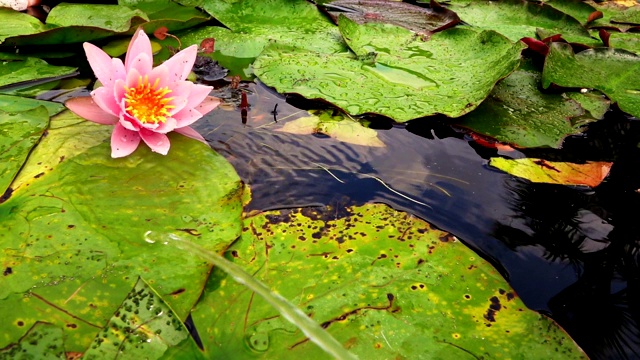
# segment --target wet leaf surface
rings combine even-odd
[[[451,235],[433,228],[427,223],[407,214],[395,211],[384,205],[371,204],[336,213],[334,209],[308,208],[267,212],[246,218],[242,238],[227,251],[226,256],[298,306],[353,353],[363,358],[409,358],[510,357],[525,354],[542,358],[584,358],[583,354],[560,328],[544,316],[528,310],[495,270]],[[214,270],[203,299],[193,312],[194,322],[202,338],[207,358],[276,358],[281,359],[322,358],[323,352],[261,299],[219,271]]]
[[[49,123],[49,115],[45,107],[41,106],[30,110],[8,112],[0,110],[0,159],[0,193],[5,194],[10,185],[24,163],[30,151],[43,135]],[[5,198],[1,198],[0,203],[4,202]]]
[[[516,0],[486,1],[453,0],[449,8],[457,13],[464,22],[476,28],[494,30],[504,35],[513,41],[526,37],[535,37],[537,29],[542,29],[554,34],[562,34],[563,38],[571,42],[600,44],[599,40],[591,39],[589,32],[581,24],[578,20],[546,4],[538,4],[533,2]]]
[[[37,80],[52,78],[57,78],[75,75],[76,68],[65,66],[58,66],[50,65],[45,61],[41,59],[28,57],[26,58],[17,58],[14,56],[6,56],[0,52],[0,82],[0,87],[20,83]]]
[[[568,185],[580,185],[596,187],[606,178],[613,163],[607,162],[588,162],[584,164],[580,164],[564,162],[556,162],[533,158],[517,159],[492,158],[488,164],[515,176],[521,177],[537,183],[546,183]]]
[[[0,358],[4,359],[23,360],[31,359],[50,360],[62,360],[66,359],[63,338],[63,333],[62,329],[54,325],[44,322],[37,322],[32,326],[24,336],[20,339],[18,343],[12,344],[3,349],[0,349]]]
[[[377,137],[377,131],[366,127],[356,120],[348,118],[342,115],[332,116],[332,111],[320,111],[312,112],[312,116],[303,117],[287,122],[280,128],[275,131],[279,131],[294,134],[312,134],[321,133],[336,139],[336,140],[352,144],[373,147],[385,147],[384,143]]]
[[[192,339],[188,330],[179,317],[154,289],[149,285],[141,277],[111,318],[103,330],[98,334],[89,348],[83,355],[83,359],[116,359],[120,358],[135,359],[161,359],[171,347],[173,351],[178,351],[183,358],[197,359],[199,351]]]
[[[640,82],[640,57],[632,53],[623,50],[600,48],[588,50],[575,54],[568,44],[553,43],[550,48],[550,52],[545,61],[542,78],[542,86],[547,89],[552,83],[563,87],[574,88],[591,88],[600,90],[613,101],[617,103],[620,109],[636,117],[640,117],[640,92],[637,87]]]
[[[506,76],[518,66],[522,45],[512,43],[497,33],[490,31],[478,33],[465,29],[449,29],[435,34],[426,42],[416,37],[411,31],[390,25],[373,23],[360,25],[342,16],[340,20],[340,30],[351,48],[359,58],[342,54],[321,54],[273,45],[267,48],[254,63],[254,71],[261,81],[276,88],[279,92],[298,93],[310,99],[325,99],[353,115],[368,113],[382,114],[400,122],[440,113],[452,117],[457,117],[472,111],[489,93],[496,82]]]
[[[64,329],[66,351],[82,352],[115,311],[140,275],[144,275],[183,320],[197,300],[210,271],[209,265],[191,256],[176,254],[169,249],[158,247],[150,251],[145,245],[145,238],[173,233],[188,234],[189,238],[212,251],[222,251],[238,236],[240,229],[241,198],[243,186],[233,168],[221,157],[199,142],[177,135],[171,134],[172,150],[165,158],[142,147],[126,159],[112,159],[109,155],[109,127],[89,123],[65,112],[53,119],[49,133],[36,148],[14,183],[15,192],[0,206],[0,260],[5,268],[0,289],[0,321],[6,325],[0,337],[0,347],[15,342],[37,321],[46,320]]]
[[[582,132],[581,126],[601,118],[603,114],[596,108],[598,104],[594,104],[594,112],[601,116],[595,118],[582,107],[580,101],[585,95],[577,93],[572,97],[562,94],[543,93],[539,89],[541,74],[533,72],[519,70],[510,75],[496,86],[487,100],[481,104],[477,110],[463,117],[456,123],[474,131],[492,137],[499,141],[522,147],[545,147],[560,148],[565,137]],[[589,97],[589,100],[600,101],[606,111],[608,107],[608,100],[602,97],[596,98]]]
[[[326,53],[333,53],[345,51],[345,46],[339,34],[337,27],[312,4],[304,1],[270,0],[231,1],[225,2],[206,0],[203,4],[203,9],[229,28],[217,27],[206,27],[191,31],[181,36],[184,45],[199,44],[205,38],[215,38],[215,52],[213,56],[222,66],[231,70],[231,75],[241,75],[245,78],[250,78],[251,74],[248,68],[251,63],[270,42],[293,45],[315,51]]]
[[[371,22],[387,23],[403,27],[420,34],[430,34],[454,26],[460,22],[460,19],[456,13],[443,7],[436,3],[432,3],[432,7],[426,8],[402,2],[375,0],[361,1],[363,0],[337,0],[324,5],[328,12],[336,23],[340,13],[359,24]]]

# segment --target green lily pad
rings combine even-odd
[[[427,223],[408,214],[397,212],[381,203],[349,208],[345,216],[337,217],[334,210],[298,209],[266,212],[246,218],[242,237],[227,250],[226,257],[243,268],[285,298],[290,300],[325,329],[351,352],[363,359],[418,359],[479,357],[496,358],[529,357],[551,359],[587,358],[584,354],[556,324],[546,317],[528,309],[494,268],[451,235],[433,228]],[[207,358],[262,359],[278,359],[323,358],[324,353],[261,298],[234,281],[224,272],[214,269],[204,295],[192,313],[194,322],[202,340]]]
[[[65,109],[64,105],[56,102],[33,99],[23,97],[0,94],[0,109],[6,112],[17,112],[29,110],[42,106],[46,108],[50,116],[57,115]]]
[[[211,19],[209,15],[193,7],[187,6],[183,6],[171,0],[118,0],[118,4],[141,10],[148,16],[149,21],[142,25],[146,33],[152,33],[157,29],[161,27],[166,27],[170,32],[190,28]]]
[[[576,19],[583,25],[587,25],[589,18],[597,9],[588,3],[584,1],[580,0],[549,0],[544,2],[555,9],[567,14]]]
[[[609,46],[615,48],[626,50],[635,53],[636,55],[640,55],[640,33],[627,33],[611,32],[609,40]]]
[[[12,344],[3,349],[0,349],[0,358],[4,359],[21,360],[39,359],[40,360],[62,360],[66,359],[63,341],[63,332],[60,327],[44,322],[36,322],[28,331],[16,344]]]
[[[20,111],[7,112],[0,110],[0,156],[2,160],[0,163],[0,193],[5,195],[9,186],[24,163],[31,150],[34,146],[41,138],[49,123],[49,113],[45,107],[40,106],[33,109]],[[0,204],[5,200],[3,196],[0,200]]]
[[[377,131],[366,127],[356,120],[348,118],[342,115],[332,116],[332,111],[311,111],[312,115],[286,122],[278,131],[294,134],[310,134],[321,133],[336,139],[336,140],[352,144],[373,147],[384,147],[384,144],[378,137]]]
[[[527,1],[513,0],[488,1],[464,0],[452,0],[449,8],[457,13],[463,21],[476,28],[497,31],[513,41],[517,41],[525,37],[536,37],[536,30],[540,28],[554,34],[562,34],[563,38],[569,42],[588,43],[599,43],[599,41],[591,38],[589,33],[579,21],[569,15],[558,10],[544,3],[540,4]]]
[[[204,2],[203,9],[229,28],[213,27],[206,27],[179,34],[184,45],[200,44],[205,38],[215,38],[215,53],[212,57],[226,68],[231,69],[231,75],[242,75],[245,79],[250,77],[249,65],[269,43],[274,42],[300,47],[324,53],[331,53],[342,52],[347,50],[336,26],[312,4],[305,1],[271,0],[253,0],[243,1],[233,0],[224,2],[212,0]],[[244,68],[233,63],[240,60]]]
[[[0,28],[0,45],[7,38],[24,35],[35,34],[46,30],[46,26],[36,18],[26,13],[21,12],[5,7],[0,7],[0,21],[3,25]]]
[[[221,252],[240,234],[241,200],[243,185],[232,167],[224,159],[202,143],[177,134],[170,134],[172,148],[167,157],[157,154],[142,146],[129,157],[121,159],[111,159],[108,140],[110,127],[84,121],[65,112],[51,120],[49,133],[34,150],[13,185],[14,191],[0,207],[0,261],[4,266],[0,296],[0,320],[4,325],[0,338],[0,348],[15,342],[37,321],[48,321],[65,329],[65,350],[75,352],[84,351],[116,310],[141,274],[157,290],[181,319],[185,318],[199,297],[211,269],[209,264],[190,255],[176,253],[167,247],[146,248],[144,239],[155,234],[181,233],[210,251]]]
[[[65,66],[54,66],[41,59],[29,57],[21,59],[19,58],[10,58],[4,57],[2,53],[0,56],[0,87],[37,80],[58,79],[64,77],[76,75],[76,68]]]
[[[638,88],[640,81],[640,57],[632,53],[623,50],[604,48],[589,49],[576,54],[568,44],[554,43],[550,45],[550,51],[545,61],[542,78],[542,84],[545,89],[552,83],[562,87],[577,88],[592,88],[600,90],[624,111],[636,117],[640,117],[640,92]]]
[[[308,98],[326,100],[354,115],[368,113],[382,114],[400,122],[440,113],[450,117],[458,117],[471,111],[483,101],[496,83],[518,67],[523,43],[514,44],[502,36],[492,31],[478,33],[467,29],[455,28],[434,34],[429,41],[424,41],[407,29],[386,24],[371,23],[360,25],[343,16],[340,20],[340,30],[351,48],[359,58],[345,54],[320,54],[298,49],[270,45],[255,61],[254,71],[261,81],[283,93],[298,93]]]
[[[640,25],[640,5],[636,3],[632,6],[627,6],[619,4],[614,1],[609,1],[599,2],[589,1],[589,4],[603,13],[604,17],[593,24],[599,26],[623,24],[627,27]],[[631,2],[627,2],[628,5]]]
[[[183,358],[197,359],[199,351],[192,339],[188,330],[179,317],[155,290],[150,285],[140,278],[104,329],[97,335],[92,344],[84,354],[82,359],[114,359],[122,357],[133,359],[160,359],[166,353],[169,348],[180,348],[180,354]]]
[[[0,20],[4,24],[8,23],[10,29],[23,29],[11,31],[7,35],[0,33],[0,40],[4,39],[3,45],[21,45],[62,44],[96,40],[116,34],[122,34],[134,29],[139,25],[149,20],[146,14],[140,10],[118,5],[82,4],[62,3],[53,7],[47,18],[47,23],[34,26],[33,21],[20,16],[12,19],[8,14],[0,13]]]
[[[498,84],[487,99],[473,112],[462,117],[457,124],[469,128],[474,131],[494,138],[502,142],[522,147],[545,147],[560,148],[565,137],[569,135],[581,133],[581,126],[589,122],[598,120],[585,112],[579,101],[579,96],[574,99],[564,94],[545,94],[538,90],[541,74],[521,70],[515,72]],[[608,105],[608,101],[600,96],[600,103]],[[594,107],[594,112],[601,109]]]
[[[580,185],[594,187],[598,186],[606,177],[611,169],[612,163],[608,162],[588,162],[584,164],[548,161],[542,159],[528,158],[518,159],[490,158],[489,165],[515,176],[521,177],[535,183],[546,183],[568,185]]]

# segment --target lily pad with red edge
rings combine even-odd
[[[214,252],[223,251],[240,234],[243,184],[229,163],[206,145],[178,134],[170,134],[171,150],[165,157],[141,146],[129,157],[118,159],[110,158],[109,127],[88,122],[65,112],[51,120],[49,134],[35,148],[14,182],[14,192],[0,206],[0,260],[4,269],[0,291],[0,321],[5,325],[0,336],[0,348],[17,342],[34,323],[45,320],[64,329],[65,349],[72,352],[83,352],[109,320],[136,282],[138,275],[143,275],[183,321],[197,301],[211,269],[209,264],[188,254],[178,254],[166,247],[149,248],[144,239],[150,235],[179,233]]]
[[[527,179],[536,183],[545,183],[567,185],[580,185],[594,187],[598,186],[606,177],[611,169],[612,163],[608,162],[589,162],[582,164],[563,162],[557,162],[540,159],[531,158],[517,159],[491,158],[489,165],[499,169],[512,175]]]
[[[542,75],[542,87],[547,88],[552,84],[568,88],[588,88],[600,90],[623,111],[640,118],[640,93],[637,88],[640,83],[640,57],[630,52],[622,50],[609,48],[597,48],[583,51],[575,54],[569,44],[551,43],[549,54],[546,58]]]
[[[501,142],[525,148],[536,147],[560,148],[565,138],[570,135],[582,133],[581,126],[585,124],[599,119],[584,109],[580,102],[586,95],[578,93],[571,97],[564,94],[544,93],[539,90],[541,73],[519,70],[497,84],[487,99],[474,111],[457,120],[456,124],[470,129],[481,134],[489,136]],[[606,110],[609,101],[602,97],[588,97],[585,101],[599,101]],[[596,116],[602,116],[598,112]]]
[[[377,0],[370,0],[366,1],[358,0],[337,0],[323,5],[336,24],[340,13],[352,20],[360,24],[371,22],[387,23],[403,27],[420,34],[430,34],[454,26],[460,22],[460,19],[456,13],[442,6],[433,0],[428,8],[414,5],[408,3]]]
[[[491,1],[479,0],[452,0],[449,9],[457,13],[464,22],[476,28],[499,32],[513,41],[526,37],[535,37],[537,29],[543,29],[552,34],[561,34],[564,39],[570,42],[585,42],[591,39],[589,32],[580,22],[570,15],[556,9],[545,3],[536,3],[528,1],[512,0]]]
[[[559,326],[545,316],[527,309],[517,295],[492,266],[452,236],[411,215],[393,210],[383,204],[370,204],[347,209],[346,215],[338,216],[332,208],[307,208],[265,212],[245,218],[243,236],[227,250],[226,257],[254,276],[273,290],[295,304],[306,314],[320,324],[348,350],[363,359],[423,359],[483,356],[490,358],[527,357],[550,359],[585,359],[585,355]],[[207,358],[262,359],[325,358],[325,354],[266,302],[219,270],[214,269],[203,297],[192,313],[194,323],[202,340]]]

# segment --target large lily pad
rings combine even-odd
[[[369,22],[382,22],[404,27],[420,34],[430,34],[453,26],[459,23],[460,19],[456,13],[441,6],[435,1],[431,0],[431,7],[426,8],[402,2],[378,0],[370,0],[366,1],[356,0],[336,0],[325,5],[330,15],[336,22],[340,14],[344,14],[348,18],[361,24]]]
[[[222,251],[239,235],[242,183],[226,160],[201,143],[177,134],[171,134],[172,150],[165,158],[142,146],[128,158],[114,159],[109,157],[108,127],[86,122],[66,112],[53,119],[50,132],[35,149],[13,185],[14,191],[0,207],[0,258],[4,268],[0,293],[0,320],[4,325],[0,340],[0,348],[15,342],[37,321],[48,321],[64,329],[66,351],[82,352],[86,349],[99,330],[103,328],[137,280],[138,275],[143,275],[165,299],[183,320],[198,298],[210,271],[210,265],[189,255],[176,253],[164,246],[150,250],[143,245],[145,236],[177,232],[185,233],[193,241],[213,251]]]
[[[592,39],[589,33],[579,21],[567,14],[558,10],[547,4],[519,0],[481,1],[471,0],[452,0],[450,9],[456,12],[465,23],[477,28],[494,30],[504,35],[513,41],[526,37],[536,37],[536,29],[543,29],[553,34],[561,34],[566,41],[594,44],[600,43],[599,40]]]
[[[640,92],[637,87],[640,82],[640,57],[632,53],[623,50],[604,48],[597,48],[583,51],[575,55],[569,44],[553,43],[550,47],[550,51],[545,61],[542,79],[542,84],[545,89],[552,83],[563,87],[576,88],[593,88],[601,91],[620,107],[620,109],[636,117],[640,117]]]
[[[47,109],[41,106],[34,109],[18,112],[7,112],[0,110],[0,156],[2,160],[0,163],[0,194],[5,194],[9,186],[22,166],[32,148],[41,138],[49,123],[49,115]],[[1,204],[5,199],[0,199]]]
[[[308,98],[327,100],[351,114],[377,113],[401,122],[416,118],[440,113],[452,117],[458,117],[469,112],[485,99],[497,81],[505,77],[518,66],[523,45],[519,43],[515,44],[493,31],[477,32],[466,29],[453,28],[434,34],[429,41],[424,41],[407,29],[386,24],[371,23],[360,25],[345,17],[340,18],[340,29],[348,44],[359,58],[342,54],[337,55],[313,53],[303,50],[270,46],[255,60],[254,70],[260,80],[281,92],[298,93]]]
[[[332,208],[321,211],[306,209],[273,211],[246,218],[242,238],[228,250],[227,257],[299,307],[353,353],[364,359],[420,359],[473,357],[502,358],[532,357],[550,359],[585,358],[584,354],[558,326],[546,317],[527,309],[510,287],[492,267],[449,234],[435,229],[425,222],[407,214],[396,212],[383,204],[350,208],[345,216],[337,217]],[[323,352],[263,300],[215,268],[204,296],[192,314],[208,358],[255,358],[274,359],[323,358]]]
[[[502,142],[508,143],[521,147],[545,147],[560,148],[564,138],[569,135],[581,133],[581,125],[600,119],[586,112],[579,102],[581,93],[574,99],[564,94],[544,94],[539,89],[541,74],[520,70],[512,74],[497,85],[487,100],[480,105],[477,110],[461,118],[458,124],[471,129],[479,133],[490,136]],[[600,103],[604,104],[605,110],[608,101],[600,96]],[[602,112],[598,111],[596,115],[602,116]],[[599,99],[595,96],[593,100]]]
[[[44,106],[47,110],[50,116],[56,115],[65,109],[64,105],[55,102],[33,99],[17,96],[6,95],[0,94],[0,109],[7,112],[12,112],[29,110],[34,109],[40,106]]]

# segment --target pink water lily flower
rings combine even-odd
[[[221,103],[219,99],[209,96],[213,87],[196,84],[185,80],[192,69],[197,53],[197,46],[193,45],[179,52],[162,64],[153,69],[153,58],[150,40],[143,30],[138,30],[130,41],[124,64],[119,58],[112,58],[99,48],[89,43],[84,43],[84,48],[91,67],[102,86],[91,92],[91,97],[80,97],[69,100],[65,105],[76,114],[91,121],[102,124],[115,125],[111,138],[112,157],[117,158],[129,155],[136,149],[141,139],[155,152],[166,155],[171,147],[166,133],[174,131],[206,143],[203,137],[189,126]]]

